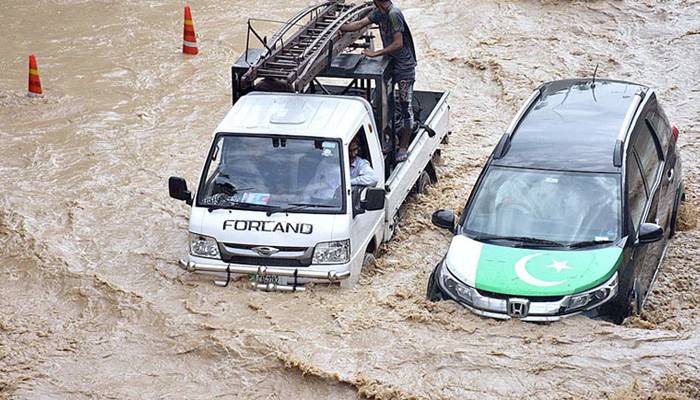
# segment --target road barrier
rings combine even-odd
[[[184,54],[189,54],[194,55],[198,54],[198,50],[191,12],[189,5],[185,5],[184,16],[183,51]]]
[[[33,97],[38,97],[43,96],[43,93],[40,81],[39,73],[36,58],[33,54],[29,56],[29,63],[28,86],[28,96]]]

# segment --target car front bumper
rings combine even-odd
[[[563,318],[573,316],[597,308],[611,300],[618,293],[618,277],[616,272],[606,281],[600,285],[586,291],[562,297],[552,301],[542,301],[535,297],[508,296],[508,295],[489,296],[480,291],[463,284],[470,292],[469,301],[445,288],[441,275],[441,273],[446,273],[456,280],[442,262],[438,267],[439,269],[446,268],[445,272],[437,270],[435,275],[440,291],[444,296],[457,302],[474,313],[481,316],[505,320],[512,319],[519,319],[532,322],[548,322],[557,321]],[[591,293],[595,293],[597,291],[605,291],[606,296],[595,300],[579,308],[568,310],[569,306],[575,298]]]

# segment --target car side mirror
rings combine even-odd
[[[651,243],[661,240],[663,238],[664,232],[662,227],[654,223],[643,223],[640,228],[638,238],[640,244],[644,244]]]
[[[385,190],[381,188],[368,188],[365,192],[365,198],[362,204],[363,208],[368,211],[374,211],[383,209],[385,205]]]
[[[436,227],[447,229],[454,232],[455,222],[455,215],[453,211],[445,209],[439,209],[432,214],[432,221],[433,225],[438,226]]]
[[[168,182],[169,186],[169,195],[173,198],[179,200],[185,201],[188,205],[192,206],[192,195],[187,186],[185,179],[178,177],[170,177]]]

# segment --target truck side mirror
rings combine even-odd
[[[431,218],[433,225],[438,226],[436,227],[447,229],[454,232],[455,219],[455,215],[452,210],[443,209],[439,209],[433,213]]]
[[[362,203],[363,208],[368,211],[372,211],[379,210],[383,209],[385,205],[385,190],[381,188],[367,188],[365,195],[365,199]]]
[[[657,224],[651,223],[643,223],[640,228],[639,235],[639,243],[642,244],[652,243],[658,241],[663,237],[664,233],[663,228]]]
[[[352,186],[351,193],[352,214],[354,219],[358,215],[365,213],[364,203],[361,199],[361,197],[364,192],[364,188],[360,186]]]
[[[170,177],[168,182],[169,186],[169,195],[173,198],[179,200],[185,201],[188,205],[192,206],[192,196],[191,192],[187,189],[187,185],[185,179],[178,177]]]

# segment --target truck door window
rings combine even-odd
[[[368,141],[364,127],[360,127],[360,128],[354,137],[358,140],[360,147],[359,157],[363,158],[369,162],[372,167],[374,164],[369,150]]]

